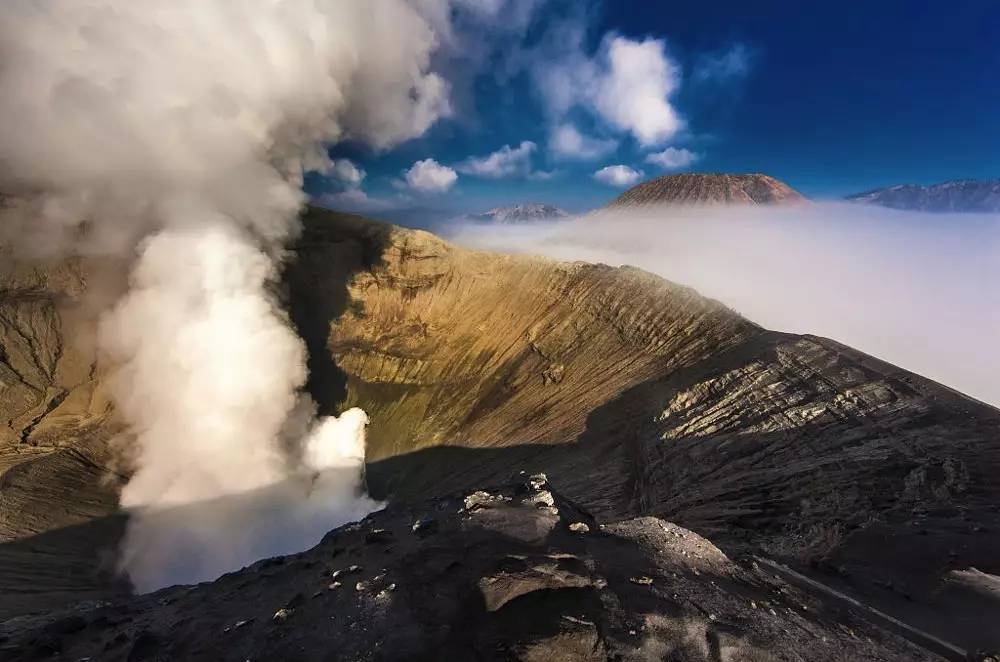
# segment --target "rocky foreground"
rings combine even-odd
[[[532,660],[932,660],[938,657],[871,623],[860,610],[823,603],[750,558],[737,564],[702,536],[652,516],[603,525],[555,492],[541,474],[499,487],[408,505],[393,506],[328,534],[317,547],[298,555],[265,560],[206,585],[171,588],[136,598],[89,604],[46,616],[13,619],[0,626],[0,652],[5,660],[65,659],[70,660]]]

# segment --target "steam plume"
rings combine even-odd
[[[725,303],[759,324],[778,330],[827,336],[1000,407],[1000,385],[994,371],[1000,363],[1000,349],[995,340],[1000,334],[1000,215],[929,214],[834,203],[820,203],[796,208],[738,207],[694,208],[665,207],[599,213],[559,223],[528,226],[455,228],[455,238],[462,243],[494,250],[540,253],[560,259],[633,265],[694,288]]]
[[[219,2],[196,0],[8,0],[0,9],[0,189],[21,201],[4,213],[2,238],[22,255],[61,256],[77,254],[121,257],[134,263],[128,293],[100,320],[99,345],[120,367],[115,381],[117,405],[136,436],[136,469],[122,495],[122,504],[135,510],[123,555],[125,568],[139,588],[210,578],[265,553],[307,545],[335,523],[374,507],[359,491],[365,414],[354,410],[337,420],[309,421],[310,403],[299,392],[305,381],[304,348],[271,294],[284,242],[295,233],[303,171],[329,168],[323,145],[349,138],[383,148],[420,134],[449,110],[447,83],[429,69],[447,2],[386,0],[373,3],[330,0]],[[254,491],[259,497],[231,501],[223,516],[190,519],[199,510],[182,506]],[[169,506],[187,517],[174,519],[160,511]]]

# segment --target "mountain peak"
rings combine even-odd
[[[640,184],[626,191],[608,206],[613,207],[622,207],[664,204],[673,205],[707,205],[724,204],[755,205],[792,204],[805,202],[806,198],[783,182],[762,173],[742,174],[712,173],[687,173],[659,177]]]
[[[852,202],[877,205],[902,210],[936,212],[973,212],[988,213],[1000,211],[1000,180],[986,180],[958,179],[927,186],[912,184],[905,184],[870,190],[849,196],[845,199]]]
[[[477,221],[503,224],[508,223],[517,223],[556,219],[570,216],[567,212],[553,205],[545,203],[523,203],[513,205],[496,207],[473,217]]]

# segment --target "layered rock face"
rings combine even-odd
[[[663,176],[640,184],[627,190],[610,204],[610,208],[659,205],[707,205],[730,204],[769,205],[802,204],[807,202],[806,198],[783,182],[762,174],[680,174]]]
[[[39,266],[6,261],[0,273],[0,490],[0,596],[0,618],[12,609],[28,609],[103,592],[108,582],[96,572],[103,564],[101,545],[113,546],[120,524],[110,520],[99,527],[74,532],[72,527],[116,512],[119,480],[109,442],[117,429],[93,348],[93,328],[78,311],[89,279],[100,277],[95,265],[75,261]],[[113,570],[113,556],[106,565]]]

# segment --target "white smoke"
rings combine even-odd
[[[331,526],[375,507],[361,492],[364,412],[349,412],[339,420],[308,421],[311,404],[300,392],[306,377],[303,347],[271,293],[285,241],[295,234],[303,171],[330,168],[323,145],[348,138],[383,148],[418,135],[449,110],[447,83],[429,68],[449,6],[444,0],[358,2],[335,0],[253,0],[245,2],[207,2],[203,0],[6,0],[0,8],[0,190],[22,201],[3,217],[2,238],[23,256],[99,255],[134,261],[129,291],[100,321],[99,346],[120,367],[115,381],[116,404],[135,435],[135,472],[122,494],[122,504],[135,510],[123,553],[123,565],[139,588],[150,589],[171,582],[207,579],[267,553],[286,552],[312,543]],[[213,499],[220,515],[191,505]]]
[[[1000,407],[1000,383],[995,376],[1000,360],[1000,232],[1000,215],[928,214],[833,203],[793,207],[648,208],[622,212],[601,212],[564,222],[515,226],[461,227],[452,230],[457,242],[491,250],[537,253],[560,259],[633,265],[694,288],[773,330],[827,336]]]

